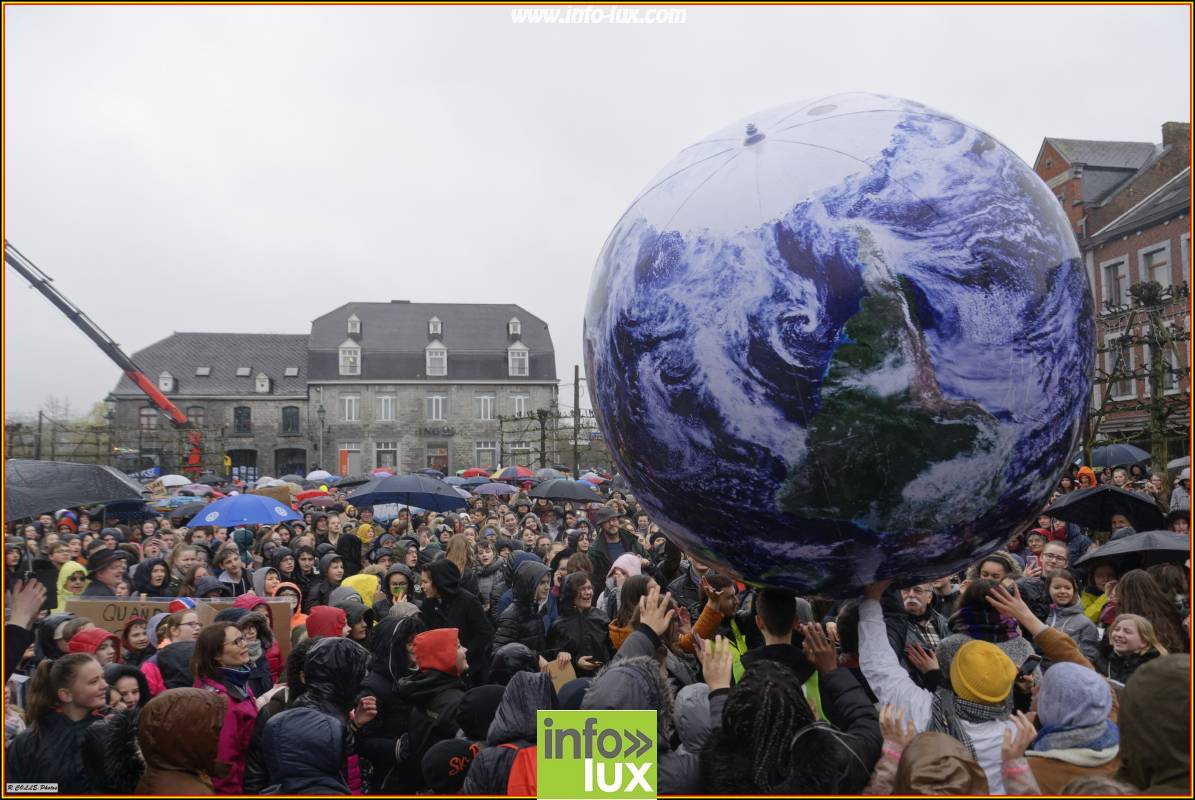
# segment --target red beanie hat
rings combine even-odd
[[[96,627],[86,629],[77,633],[69,642],[68,648],[71,653],[84,653],[95,654],[105,640],[111,640],[115,647],[115,660],[119,661],[121,647],[119,637],[115,634],[100,628]]]
[[[414,638],[414,657],[420,670],[435,670],[455,676],[459,675],[457,668],[457,652],[459,637],[457,628],[442,628],[422,632]]]
[[[68,527],[72,533],[77,532],[77,525],[75,521],[69,517],[64,516],[58,520],[55,524],[56,529],[60,529],[62,527]]]
[[[347,623],[347,616],[344,610],[330,606],[313,606],[307,618],[306,625],[308,636],[312,638],[321,636],[328,637],[341,637],[344,633],[344,628]]]

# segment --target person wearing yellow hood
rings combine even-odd
[[[361,573],[344,579],[341,585],[355,590],[361,597],[364,605],[371,606],[378,599],[375,595],[380,589],[380,584],[377,575]]]
[[[54,614],[65,613],[67,600],[80,600],[88,582],[86,578],[87,570],[85,566],[74,561],[68,561],[63,564],[58,573],[57,584],[57,593],[58,603],[53,612]]]

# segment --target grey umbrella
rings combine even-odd
[[[5,521],[11,521],[31,517],[63,508],[124,500],[144,500],[143,486],[110,466],[18,459],[5,462]]]
[[[557,500],[571,500],[589,502],[602,502],[603,498],[596,491],[585,484],[568,479],[555,479],[546,481],[531,490],[529,496],[533,498],[543,498]]]
[[[1167,531],[1147,531],[1129,535],[1101,546],[1076,560],[1075,566],[1081,565],[1089,569],[1100,563],[1109,563],[1117,567],[1119,575],[1130,569],[1143,568],[1157,564],[1168,563],[1181,564],[1190,557],[1191,543],[1189,536]]]
[[[1143,464],[1151,459],[1151,454],[1139,447],[1129,444],[1114,444],[1097,447],[1092,450],[1091,466],[1097,468],[1122,465]]]
[[[1053,517],[1097,530],[1109,530],[1111,515],[1122,514],[1130,520],[1135,528],[1154,529],[1161,528],[1164,521],[1163,515],[1151,498],[1135,492],[1126,491],[1112,486],[1101,486],[1072,492],[1061,497],[1043,512]]]

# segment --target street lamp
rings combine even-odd
[[[320,455],[320,464],[322,469],[325,458],[324,441],[324,437],[326,410],[322,402],[317,409],[317,414],[320,424],[320,445],[319,449]]]

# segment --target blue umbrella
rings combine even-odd
[[[513,494],[519,490],[511,485],[500,483],[487,483],[471,489],[475,494],[490,495],[508,495]]]
[[[460,486],[471,489],[477,487],[487,484],[491,482],[490,478],[483,476],[479,476],[471,478],[464,479]]]
[[[275,524],[280,522],[301,520],[300,515],[291,508],[265,495],[241,494],[220,499],[208,505],[187,523],[187,527],[210,526],[230,528],[239,525],[262,524]]]
[[[418,507],[433,511],[444,511],[462,508],[468,504],[451,487],[438,479],[421,475],[380,476],[350,493],[348,501],[358,508],[393,503]]]
[[[443,478],[443,482],[449,485],[454,486],[460,486],[465,484],[466,479],[460,477],[454,476]]]

